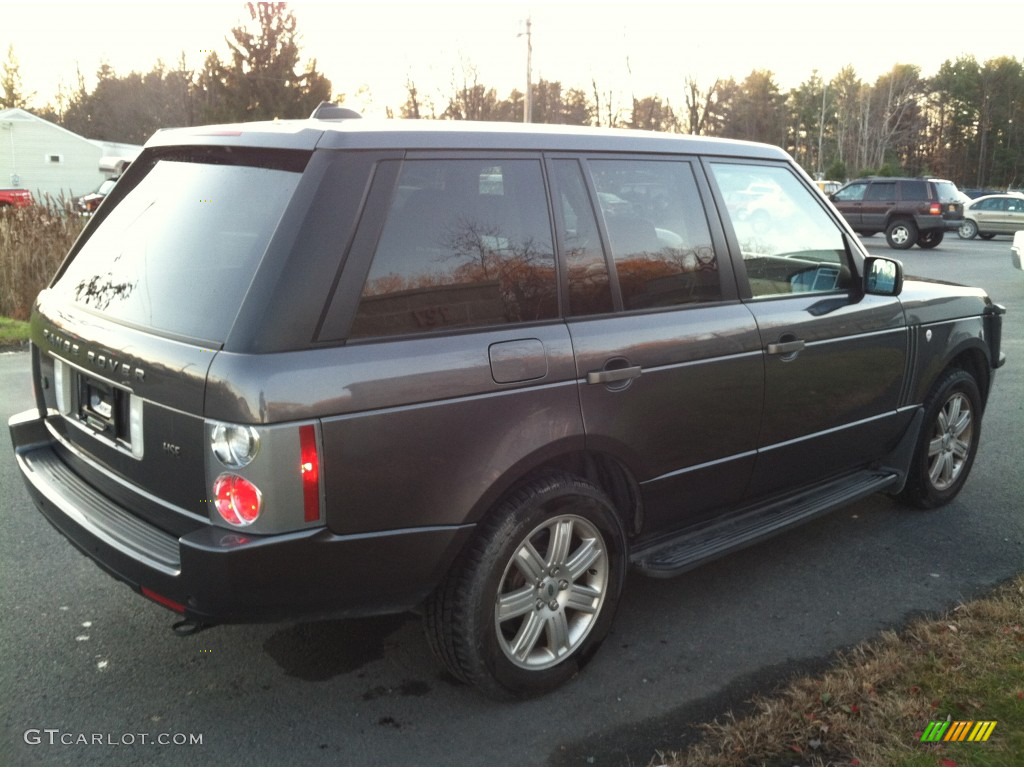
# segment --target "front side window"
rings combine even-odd
[[[721,298],[718,264],[704,210],[691,165],[683,161],[632,160],[592,160],[588,164],[596,188],[625,309],[643,309],[717,300]]]
[[[847,289],[850,283],[850,272],[847,266],[842,232],[819,202],[819,196],[804,186],[788,168],[781,166],[768,166],[725,163],[715,163],[711,166],[725,203],[742,255],[752,295],[756,298],[811,292],[827,292]]]
[[[835,193],[834,197],[835,201],[854,202],[863,200],[867,189],[867,183],[852,183],[841,189]]]
[[[350,338],[422,333],[445,328],[484,326],[547,320],[558,316],[557,281],[546,194],[539,160],[437,160],[406,160],[361,295]]]

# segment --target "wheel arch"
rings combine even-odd
[[[934,360],[920,371],[921,377],[914,387],[916,394],[914,402],[921,403],[929,395],[937,383],[951,370],[964,370],[972,376],[977,384],[983,405],[986,403],[992,381],[992,370],[987,349],[981,339],[972,337],[966,340],[949,354],[940,360]]]
[[[991,384],[992,371],[986,351],[980,346],[972,346],[958,352],[950,361],[943,372],[955,368],[962,369],[971,375],[977,383],[983,406],[986,404]]]
[[[537,455],[529,457],[518,463],[491,485],[475,506],[470,517],[475,522],[479,523],[510,494],[541,476],[552,473],[567,473],[588,480],[607,494],[620,518],[624,530],[630,539],[641,530],[643,522],[643,503],[639,484],[633,472],[619,459],[606,453],[582,449],[562,452],[552,455]]]

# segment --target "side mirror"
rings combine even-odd
[[[904,278],[902,265],[899,261],[883,257],[867,256],[864,263],[864,294],[891,296],[898,296],[902,290]]]

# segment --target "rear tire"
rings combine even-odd
[[[995,234],[993,233],[991,234],[979,234],[980,238],[984,240],[990,240],[994,238]]]
[[[982,409],[982,402],[976,381],[969,373],[961,369],[951,369],[936,384],[926,401],[923,425],[905,487],[899,497],[902,501],[924,509],[934,508],[948,503],[959,493],[967,479],[976,454],[980,436]]]
[[[933,230],[920,231],[917,241],[917,245],[923,249],[930,249],[935,247],[941,243],[944,238],[944,230]]]
[[[625,537],[619,517],[606,494],[590,482],[568,474],[558,473],[540,477],[511,493],[482,524],[476,538],[426,604],[424,623],[430,647],[454,676],[496,699],[525,698],[550,691],[573,677],[594,654],[609,631],[624,581],[626,558]]]
[[[905,219],[896,219],[888,225],[885,231],[886,238],[889,245],[892,249],[905,250],[910,248],[917,242],[918,236],[918,231],[916,226],[912,221]]]

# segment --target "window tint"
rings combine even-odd
[[[850,281],[841,230],[819,203],[819,196],[803,186],[790,170],[786,167],[715,163],[711,167],[724,199],[741,251],[752,294],[756,298],[808,292],[825,292],[848,288]]]
[[[613,311],[613,304],[607,264],[601,244],[597,219],[577,160],[554,160],[553,165],[560,218],[559,223],[559,243],[567,275],[569,298],[569,314],[578,315],[607,313]]]
[[[919,201],[931,199],[928,189],[927,183],[923,180],[907,180],[900,182],[901,190],[901,200],[914,200]],[[886,199],[894,199],[890,197]]]
[[[891,201],[896,199],[896,182],[875,182],[869,186],[864,200],[879,201]],[[911,191],[904,187],[903,191],[904,199],[914,199]],[[921,198],[917,199],[923,199],[923,193]]]
[[[351,334],[351,338],[428,332],[439,328],[481,326],[552,319],[558,315],[556,271],[540,160],[413,160],[404,162],[395,194],[364,286]]]
[[[287,203],[298,184],[301,173],[272,168],[161,160],[116,206],[87,241],[58,282],[56,289],[72,300],[113,319],[149,329],[211,342],[223,342]]]
[[[720,299],[721,294],[717,261],[703,207],[690,163],[677,161],[617,160],[598,160],[589,162],[607,232],[625,309],[662,307]]]

